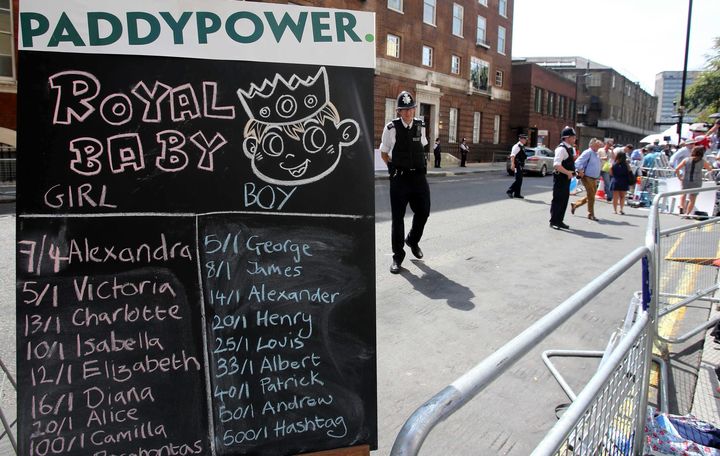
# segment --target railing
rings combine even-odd
[[[13,427],[16,421],[17,420],[9,421],[2,406],[5,402],[4,399],[6,380],[8,380],[15,394],[17,391],[17,384],[11,373],[0,358],[0,422],[3,427],[3,432],[0,433],[0,443],[6,436],[16,454],[17,454],[17,444],[16,439],[13,433]]]
[[[548,314],[437,394],[414,412],[404,425],[396,439],[391,452],[391,456],[404,456],[417,455],[423,443],[433,428],[467,403],[541,341],[587,304],[595,299],[599,293],[643,259],[647,259],[651,252],[647,247],[639,247],[561,304]],[[650,320],[644,307],[632,331],[618,344],[618,348],[612,353],[614,357],[620,357],[616,363],[614,358],[605,365],[617,367],[627,354],[646,353],[650,348],[652,326],[645,323]],[[642,399],[642,391],[647,392],[646,380],[649,370],[649,363],[640,363],[633,366],[642,371],[634,372],[635,383],[639,386],[631,390],[640,398],[635,400],[635,407],[644,408],[646,403]],[[608,379],[599,376],[615,372],[607,369],[598,372],[592,381],[598,381],[600,386],[605,385]],[[585,403],[576,401],[565,414],[576,413],[578,407]],[[645,277],[650,277],[648,269],[650,261],[643,261]],[[646,288],[644,303],[649,302],[649,290]],[[642,340],[629,339],[639,333]],[[640,427],[645,423],[633,422],[633,426]],[[556,424],[556,428],[566,422],[562,421]],[[639,347],[642,351],[638,352],[634,347]],[[637,431],[633,430],[631,435],[636,435]],[[583,390],[580,396],[587,395]]]
[[[717,268],[713,266],[713,261],[720,258],[720,218],[714,217],[704,221],[691,222],[683,226],[662,230],[659,224],[655,234],[658,251],[658,317],[656,323],[660,323],[661,318],[698,300],[718,302],[717,298],[709,296],[720,288]],[[652,212],[656,219],[660,209],[668,206],[667,199],[671,197],[685,194],[707,192],[717,192],[720,187],[696,189],[664,193],[655,197]],[[684,334],[677,337],[664,337],[658,333],[657,337],[660,341],[672,344],[684,342],[720,322],[720,316],[688,331]]]
[[[645,419],[648,400],[650,367],[659,318],[675,309],[701,299],[717,301],[706,296],[718,288],[716,269],[709,270],[706,277],[693,272],[701,279],[677,292],[669,293],[666,285],[676,278],[688,276],[682,271],[676,274],[669,265],[673,263],[688,263],[701,267],[720,255],[717,237],[719,218],[662,231],[659,220],[660,208],[667,208],[667,197],[700,192],[716,192],[717,187],[664,193],[654,197],[646,231],[646,246],[638,248],[522,333],[437,394],[415,411],[402,428],[393,445],[391,456],[413,456],[418,454],[426,438],[435,426],[446,419],[476,396],[524,355],[527,350],[536,345],[639,261],[643,262],[642,305],[631,305],[624,328],[618,339],[610,342],[602,355],[603,359],[596,373],[578,395],[559,379],[561,385],[573,402],[533,452],[533,456],[555,455],[604,454],[639,455],[643,452]],[[667,402],[667,385],[666,364],[658,359],[661,367],[660,402],[664,409]],[[717,320],[703,325],[676,339],[660,339],[671,343],[682,341],[713,325]],[[691,259],[701,261],[677,261],[678,245],[692,253]],[[682,299],[658,312],[658,307],[668,298]],[[696,242],[685,239],[695,232],[702,232],[702,239]],[[582,356],[599,356],[601,352],[582,352]]]
[[[5,145],[0,145],[0,183],[16,182],[16,149]]]

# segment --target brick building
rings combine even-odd
[[[17,31],[17,17],[19,5],[19,0],[0,0],[0,147],[7,145],[15,146],[15,133],[17,129],[17,51],[16,41]]]
[[[382,127],[395,116],[396,97],[401,90],[408,90],[415,94],[418,104],[417,115],[426,120],[429,143],[440,136],[444,152],[458,153],[459,141],[465,136],[470,146],[469,160],[489,160],[494,150],[505,151],[515,139],[510,130],[511,55],[513,0],[297,0],[291,1],[269,0],[270,3],[291,3],[300,5],[371,11],[376,12],[376,42],[377,62],[374,92],[375,145],[379,146]],[[0,76],[0,126],[16,130],[16,57],[14,44],[3,43],[0,52],[0,68],[7,73]],[[12,43],[14,35],[3,34],[3,25],[17,24],[18,0],[12,0],[12,14],[0,1],[0,16],[5,12],[6,20],[0,22],[0,40],[5,36]]]
[[[529,135],[529,145],[544,144],[553,149],[560,141],[560,132],[566,126],[574,126],[576,109],[576,90],[575,83],[555,72],[522,60],[513,62],[512,67],[513,76],[512,83],[512,105],[510,117],[510,126],[515,136],[520,133],[525,133]]]
[[[403,90],[408,90],[415,95],[418,103],[417,116],[425,119],[430,144],[437,137],[441,139],[442,151],[458,155],[459,143],[464,136],[470,146],[469,160],[490,160],[494,151],[506,151],[515,139],[510,130],[511,56],[513,0],[299,0],[291,2],[302,5],[371,11],[376,13],[376,42],[377,62],[374,88],[375,104],[375,146],[379,147],[382,129],[391,119],[396,117],[395,107],[397,95]]]
[[[642,89],[637,82],[633,82],[613,69],[581,57],[534,57],[524,59],[553,70],[573,82],[576,86],[578,138],[582,149],[586,147],[590,137],[613,138],[616,144],[624,144],[629,143],[637,145],[640,139],[654,132],[655,115],[657,107],[657,98]]]

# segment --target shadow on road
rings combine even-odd
[[[433,300],[447,300],[447,304],[454,309],[465,311],[469,311],[475,308],[475,304],[471,301],[475,296],[471,289],[452,280],[430,267],[422,261],[414,259],[410,261],[421,270],[423,275],[417,276],[406,270],[402,272],[401,276],[408,280],[414,289]]]
[[[580,230],[581,229],[572,228],[569,230],[561,230],[566,232],[572,234],[586,238],[591,239],[609,239],[618,240],[622,238],[611,236],[601,232]]]

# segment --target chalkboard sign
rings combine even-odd
[[[19,16],[20,44],[17,266],[18,428],[20,455],[287,455],[360,445],[377,446],[374,223],[372,144],[374,17],[369,13],[246,2],[200,1],[131,0],[124,2],[73,0],[64,3],[24,0]]]

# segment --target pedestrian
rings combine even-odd
[[[435,141],[434,150],[433,148],[434,156],[434,167],[437,168],[441,168],[441,151],[440,138],[438,137]]]
[[[589,148],[583,152],[575,162],[575,167],[578,174],[586,191],[586,196],[572,204],[571,205],[571,213],[575,214],[576,209],[586,203],[588,204],[588,219],[596,221],[594,206],[598,180],[600,177],[602,163],[598,155],[598,151],[604,142],[596,138],[592,138],[589,143]]]
[[[614,140],[609,138],[605,140],[605,144],[603,148],[599,149],[598,155],[602,163],[601,172],[601,176],[606,197],[606,201],[610,202],[612,199],[610,188],[610,174],[609,174],[613,161],[614,152],[613,152]]]
[[[416,103],[410,92],[402,91],[397,98],[396,110],[399,117],[387,124],[383,131],[380,149],[382,158],[387,165],[390,177],[390,195],[392,219],[391,236],[393,259],[390,272],[397,275],[400,271],[402,262],[405,256],[404,243],[409,246],[414,256],[419,259],[423,257],[423,253],[419,246],[430,211],[430,193],[426,175],[427,171],[424,156],[424,148],[428,144],[423,121],[415,117]],[[404,218],[408,204],[413,212],[412,227],[405,238]]]
[[[577,136],[573,128],[566,126],[561,133],[561,143],[555,150],[555,155],[553,163],[554,168],[553,195],[550,211],[551,215],[550,220],[550,227],[557,229],[569,229],[570,227],[563,222],[569,199],[569,192],[570,180],[574,175],[575,168],[574,163],[574,146]]]
[[[702,187],[702,168],[712,171],[712,168],[707,161],[704,160],[705,147],[701,146],[694,146],[690,156],[682,160],[675,169],[675,174],[681,181],[682,189],[693,189]],[[684,209],[685,218],[689,218],[692,214],[698,193],[687,194]]]
[[[633,173],[627,161],[627,154],[623,151],[616,153],[614,164],[611,168],[610,173],[612,177],[613,199],[612,198],[614,213],[624,215],[624,207],[626,195],[630,185],[631,180],[633,180]]]
[[[460,146],[461,162],[460,167],[466,167],[467,156],[469,151],[469,148],[466,143],[466,138],[463,137]]]
[[[528,138],[527,134],[518,134],[518,142],[512,148],[510,156],[510,165],[511,169],[514,173],[515,179],[508,189],[506,193],[510,198],[517,198],[521,199],[525,198],[521,194],[521,190],[523,179],[523,172],[525,163],[527,156],[525,152],[525,145],[527,144]]]

